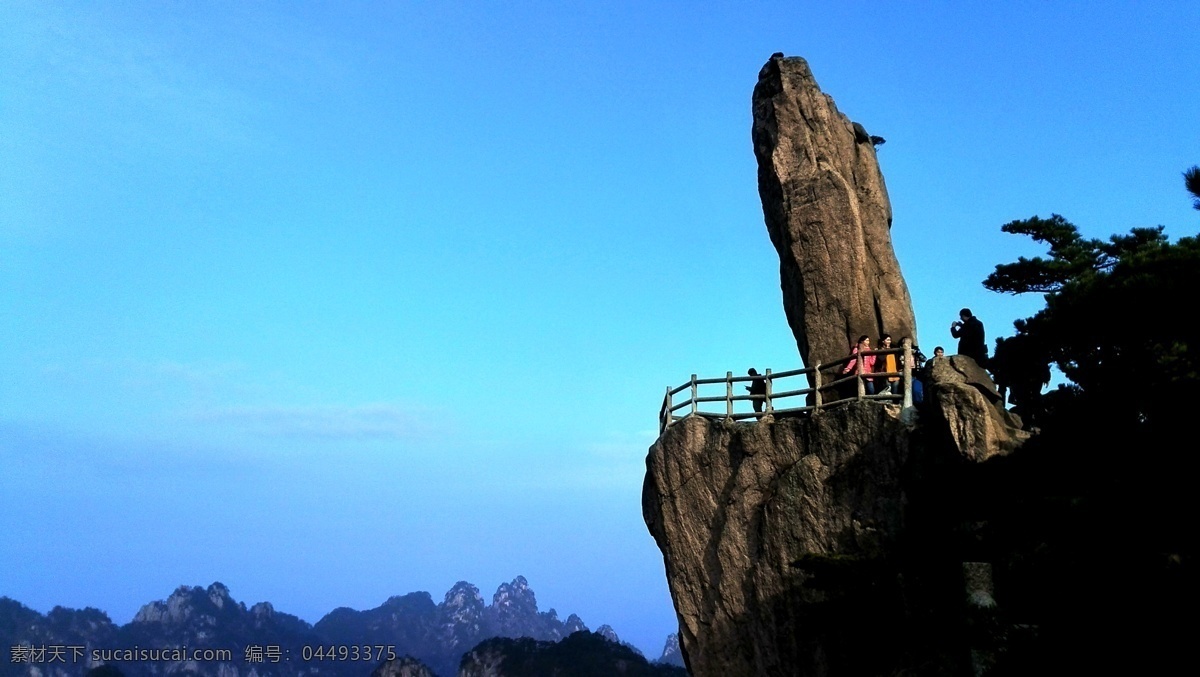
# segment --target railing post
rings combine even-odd
[[[907,409],[913,406],[913,398],[912,394],[913,384],[913,356],[911,339],[906,338],[902,341],[903,357],[903,384],[904,392],[902,404],[902,409]]]
[[[771,376],[773,371],[768,367],[765,372],[765,413],[769,415],[773,415],[772,393],[773,389]]]
[[[818,363],[814,369],[813,375],[814,399],[814,409],[819,410],[822,406],[821,381],[821,364]]]
[[[727,370],[726,382],[727,388],[727,396],[726,400],[727,406],[727,418],[732,419],[733,413],[733,391],[732,372]]]
[[[856,354],[856,361],[857,397],[860,400],[864,398],[866,394],[865,389],[865,382],[863,376],[863,357],[860,349]]]
[[[671,423],[672,414],[671,409],[672,400],[671,391],[671,387],[667,385],[664,400],[663,410],[660,416],[660,436]]]
[[[690,381],[691,399],[691,415],[696,415],[697,411],[697,375],[692,373]]]

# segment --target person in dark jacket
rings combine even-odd
[[[912,400],[914,405],[923,403],[923,394],[926,377],[925,369],[926,357],[917,345],[912,345],[911,348],[913,359],[913,365],[911,373],[913,395]],[[903,353],[900,357],[900,368],[903,369],[905,365]],[[901,344],[911,339],[907,337],[901,340]],[[898,394],[903,394],[902,382]]]
[[[950,328],[952,337],[959,339],[958,354],[970,357],[976,361],[980,367],[986,367],[987,359],[987,351],[984,326],[980,320],[973,315],[969,308],[962,308],[959,313],[960,321],[953,322]]]
[[[926,361],[924,368],[927,377],[930,370],[931,370],[935,360],[944,358],[945,354],[943,346],[935,346],[933,358]]]
[[[748,393],[752,398],[751,403],[756,414],[761,414],[764,406],[766,391],[766,379],[758,374],[755,368],[750,368],[747,373],[753,378],[750,385],[746,387]]]

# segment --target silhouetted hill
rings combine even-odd
[[[579,631],[558,642],[539,641],[529,638],[493,638],[483,642],[464,655],[459,670],[460,677],[542,677],[548,675],[569,675],[573,677],[608,677],[615,675],[642,677],[686,676],[687,672],[680,667],[650,663],[638,652],[631,647],[615,642],[598,632]]]

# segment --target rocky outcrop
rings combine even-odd
[[[875,401],[854,401],[806,415],[737,423],[692,416],[668,427],[649,451],[642,507],[647,526],[662,551],[671,593],[679,619],[681,651],[693,675],[769,675],[962,674],[979,651],[962,643],[957,629],[970,623],[964,600],[979,600],[977,579],[964,573],[983,571],[983,564],[965,569],[961,563],[979,555],[961,513],[973,468],[1018,448],[1025,438],[1018,421],[998,407],[990,380],[970,359],[954,357],[935,362],[926,407],[918,412]]]
[[[542,625],[545,619],[539,616],[538,607],[535,595],[524,576],[519,576],[509,583],[502,583],[494,594],[492,604],[488,611],[488,618],[494,635],[504,637],[515,637],[528,636],[541,639],[543,634],[540,628],[534,630],[530,626]]]
[[[465,581],[459,581],[445,594],[444,599],[438,610],[437,630],[441,644],[452,651],[461,654],[479,642],[484,636],[484,629],[486,605],[477,587]]]
[[[972,493],[984,484],[978,470],[991,459],[1009,454],[1027,439],[1018,419],[1005,411],[990,377],[970,359],[957,356],[933,364],[922,410],[879,401],[853,400],[800,416],[763,418],[748,424],[690,416],[666,428],[649,452],[643,494],[643,516],[663,555],[669,586],[680,623],[680,650],[692,675],[936,675],[969,673],[987,664],[985,643],[965,636],[961,628],[979,623],[981,608],[991,614],[988,554]],[[754,146],[759,165],[759,184],[768,231],[778,252],[785,309],[804,362],[810,366],[840,361],[858,334],[916,338],[911,302],[890,242],[891,209],[873,147],[882,141],[846,118],[817,86],[805,60],[776,55],[762,68],[754,94]]]
[[[570,614],[566,622],[562,633],[566,636],[573,634],[580,631],[587,631],[587,627],[579,616],[575,614]]]
[[[760,675],[829,674],[840,654],[831,650],[847,614],[869,606],[875,614],[896,614],[895,608],[857,595],[892,595],[894,586],[878,578],[881,565],[893,550],[903,527],[905,496],[901,479],[910,451],[911,432],[895,406],[860,401],[807,418],[792,418],[754,424],[727,424],[692,416],[668,428],[650,450],[643,493],[643,516],[664,557],[670,589],[679,618],[682,651],[693,675]],[[871,644],[870,622],[860,629],[864,649]]]
[[[811,366],[846,356],[853,340],[864,333],[876,340],[883,332],[891,333],[897,343],[905,336],[917,338],[911,300],[892,247],[890,231],[892,216],[889,199],[871,138],[839,111],[831,98],[820,90],[805,60],[774,55],[763,67],[753,94],[753,144],[758,163],[758,183],[768,232],[780,258],[780,274],[785,310],[803,362]]]
[[[684,663],[679,642],[678,634],[672,633],[666,639],[662,653],[656,662],[667,665],[672,665],[680,667],[684,667]]]
[[[935,359],[929,373],[928,395],[936,405],[930,411],[940,419],[941,428],[948,433],[954,447],[966,460],[983,461],[996,456],[1008,455],[1030,438],[1030,434],[1023,429],[1020,417],[1007,411],[992,379],[972,358],[960,355]]]
[[[615,631],[610,625],[603,624],[594,632],[608,641],[613,643],[620,644],[621,642],[619,637]]]

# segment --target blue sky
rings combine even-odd
[[[781,306],[776,258],[763,225],[750,138],[750,96],[760,66],[775,51],[804,57],[842,111],[888,141],[878,152],[895,211],[893,239],[915,303],[922,347],[952,343],[946,328],[962,305],[973,307],[993,338],[1039,306],[1039,299],[990,295],[979,284],[995,264],[1040,251],[998,227],[1014,219],[1060,212],[1093,237],[1161,223],[1174,238],[1198,230],[1179,173],[1200,161],[1200,6],[1195,3],[586,3],[54,3],[14,1],[0,5],[0,524],[0,592],[44,612],[54,605],[102,607],[119,623],[178,586],[223,582],[244,602],[268,601],[313,623],[335,606],[374,607],[391,595],[427,589],[437,598],[463,578],[490,596],[497,584],[525,574],[544,608],[580,614],[593,629],[604,622],[654,657],[675,625],[660,557],[640,518],[640,484],[663,390],[689,377],[800,366]]]

